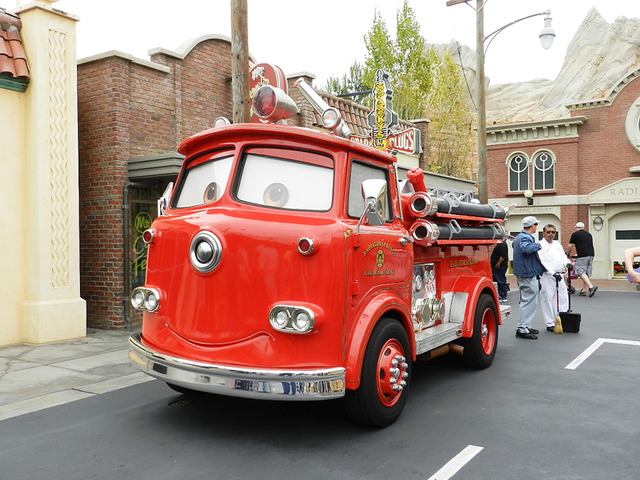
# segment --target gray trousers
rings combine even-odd
[[[522,333],[528,333],[536,313],[537,305],[537,300],[539,291],[538,284],[538,279],[535,277],[516,277],[519,289],[520,296],[519,307],[519,322],[516,329]]]

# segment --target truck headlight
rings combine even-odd
[[[273,307],[269,315],[269,321],[273,328],[279,331],[291,333],[308,333],[312,331],[315,324],[315,315],[311,310],[305,307],[282,305],[278,305]]]
[[[292,327],[297,331],[301,333],[307,332],[311,330],[313,326],[313,320],[312,316],[309,312],[305,311],[300,311],[295,313],[292,322]]]
[[[141,289],[137,288],[133,291],[131,301],[133,307],[137,309],[139,309],[143,306],[144,302],[144,293]]]
[[[160,294],[156,289],[148,287],[138,287],[133,290],[131,297],[131,303],[133,307],[139,310],[151,312],[155,312],[160,306]]]
[[[214,270],[220,263],[222,252],[222,246],[219,240],[213,233],[206,231],[201,231],[195,235],[191,242],[189,253],[190,259],[193,266],[199,273],[208,273]]]
[[[272,324],[273,324],[275,328],[284,329],[288,324],[290,319],[288,314],[285,310],[281,310],[276,313],[276,314],[272,320]]]

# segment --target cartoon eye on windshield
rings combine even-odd
[[[286,186],[281,183],[271,183],[265,190],[263,196],[264,203],[268,206],[281,207],[285,206],[289,198],[289,192]]]
[[[328,157],[310,152],[300,152],[292,150],[257,148],[252,152],[248,152],[244,158],[239,179],[237,183],[236,198],[241,201],[256,205],[274,208],[292,210],[327,211],[331,208],[333,191],[333,173],[332,162]],[[286,158],[282,158],[275,155],[281,155]]]
[[[206,160],[189,168],[185,173],[179,189],[178,197],[175,203],[175,208],[182,208],[208,204],[216,202],[224,195],[225,191],[230,175],[233,157],[232,155],[221,156],[219,155],[212,159]]]
[[[203,200],[204,204],[209,203],[216,201],[219,197],[218,195],[219,189],[219,185],[215,182],[211,182],[206,188],[204,193]]]

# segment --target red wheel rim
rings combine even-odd
[[[493,351],[496,339],[496,326],[495,315],[491,307],[484,310],[481,326],[481,338],[482,348],[485,355],[490,355]]]
[[[401,396],[408,377],[408,366],[403,347],[397,339],[390,339],[384,345],[380,352],[377,364],[378,367],[377,388],[378,397],[382,404],[388,407],[392,406],[398,401]]]

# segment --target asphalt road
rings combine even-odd
[[[516,339],[517,291],[508,297],[514,313],[501,328],[498,351],[492,367],[482,371],[468,370],[447,358],[414,365],[410,398],[400,420],[386,429],[372,429],[353,424],[346,418],[340,401],[300,403],[263,402],[217,397],[185,397],[154,381],[0,422],[0,478],[8,480],[35,479],[240,479],[440,479],[638,479],[640,475],[639,445],[640,329],[640,295],[636,293],[598,292],[594,298],[572,296],[574,311],[582,313],[581,333],[556,335],[542,330],[539,340]],[[539,315],[534,326],[544,330]],[[451,462],[460,453],[464,458]]]

